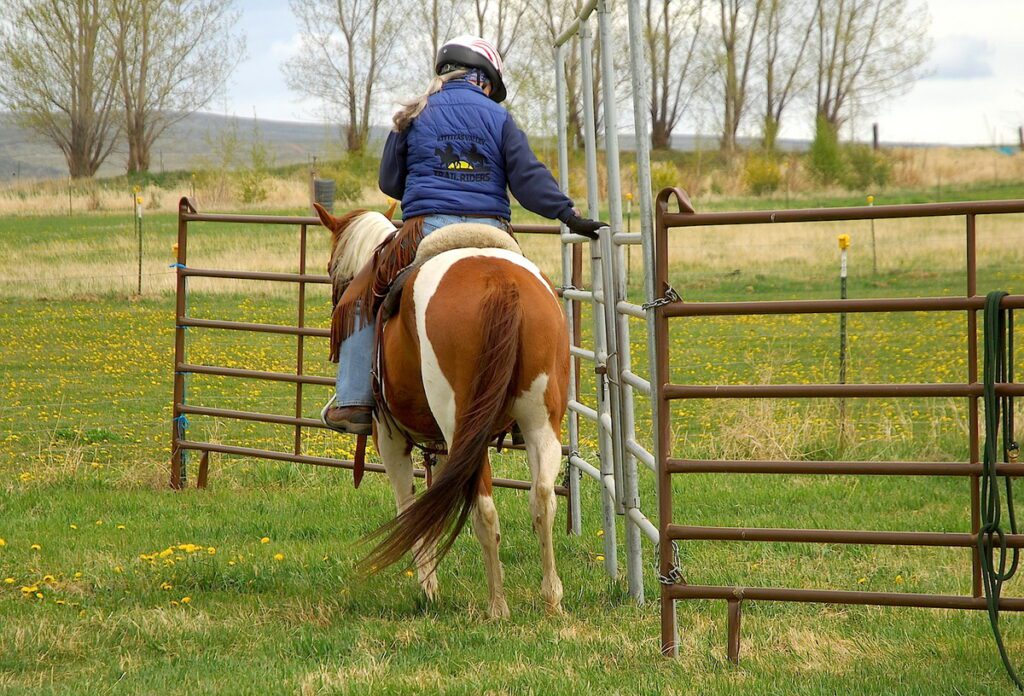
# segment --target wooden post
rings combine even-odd
[[[872,135],[873,149],[877,151],[880,147],[879,136],[879,124],[876,122],[872,124]]]
[[[1019,149],[1024,152],[1024,126],[1020,126],[1018,129]]]

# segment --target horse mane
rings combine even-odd
[[[375,249],[391,234],[395,231],[394,225],[389,218],[380,212],[358,209],[349,212],[338,218],[338,224],[332,231],[332,249],[328,269],[333,284],[336,288],[348,283],[371,258]]]

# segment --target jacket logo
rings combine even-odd
[[[479,149],[476,143],[472,143],[468,149],[458,149],[449,141],[443,148],[437,147],[433,150],[440,162],[440,168],[435,170],[435,175],[447,178],[456,178],[460,180],[486,181],[490,179],[489,173],[490,169],[486,157]],[[474,172],[476,174],[456,177],[452,175],[457,171],[464,172]]]

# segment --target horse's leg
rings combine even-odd
[[[545,403],[545,388],[547,384],[547,375],[541,375],[526,393],[518,399],[514,409],[514,414],[523,431],[533,484],[529,493],[529,499],[534,529],[538,536],[541,551],[542,577],[541,593],[549,612],[560,613],[563,588],[556,567],[553,542],[553,530],[557,509],[557,503],[554,488],[561,466],[561,445]]]
[[[396,504],[397,514],[401,514],[412,501],[415,495],[413,465],[406,441],[396,433],[390,432],[388,426],[378,423],[376,429],[376,445],[387,474],[393,488]],[[413,551],[416,562],[419,582],[428,600],[433,601],[437,599],[438,591],[438,583],[431,553],[421,554],[421,547],[418,542]]]
[[[498,551],[500,542],[500,526],[496,508],[492,496],[490,464],[488,459],[484,466],[480,488],[472,514],[473,529],[482,549],[489,590],[489,613],[492,618],[507,618],[510,614],[503,588],[503,571]]]

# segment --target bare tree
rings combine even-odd
[[[748,103],[748,88],[750,72],[755,60],[756,40],[758,36],[758,27],[766,1],[771,0],[718,0],[719,8],[722,68],[721,72],[723,104],[721,149],[730,155],[736,151],[736,137]]]
[[[817,5],[815,26],[816,92],[817,115],[835,131],[848,119],[853,109],[872,105],[881,99],[901,92],[910,87],[926,58],[930,47],[926,35],[928,18],[924,8],[911,5],[909,0],[823,0]]]
[[[473,0],[475,12],[477,34],[482,37],[487,38],[498,50],[504,59],[508,59],[512,54],[516,44],[522,36],[520,27],[526,14],[523,2],[504,0]]]
[[[700,44],[702,37],[704,0],[647,0],[645,8],[645,39],[650,60],[651,100],[650,111],[652,120],[651,143],[656,150],[670,147],[671,134],[709,74],[709,67],[704,59]]]
[[[302,29],[303,45],[299,54],[287,61],[284,70],[289,89],[320,100],[330,115],[340,117],[344,124],[347,149],[362,152],[368,140],[375,95],[390,64],[390,59],[401,31],[407,30],[402,24],[402,4],[386,0],[290,0],[290,6]]]
[[[425,43],[427,75],[433,76],[435,68],[434,62],[438,51],[444,42],[455,34],[464,32],[455,26],[455,20],[460,8],[460,0],[425,0],[421,2],[413,2],[411,9],[412,14],[418,26],[426,27],[427,33]]]
[[[806,73],[808,50],[821,0],[814,0],[813,6],[809,0],[767,0],[763,25],[764,47],[762,68],[763,72],[764,107],[762,129],[762,145],[767,150],[774,150],[781,125],[782,115],[786,108],[808,85]]]
[[[124,129],[128,147],[127,172],[149,171],[152,144],[170,126],[209,104],[218,93],[244,53],[244,39],[233,30],[238,18],[232,0],[110,0],[111,8],[109,29],[118,57],[118,82],[124,110]]]
[[[119,129],[116,106],[115,51],[102,27],[106,3],[102,0],[4,0],[0,7],[0,98],[23,125],[56,145],[63,152],[72,178],[93,176],[112,151]]]

